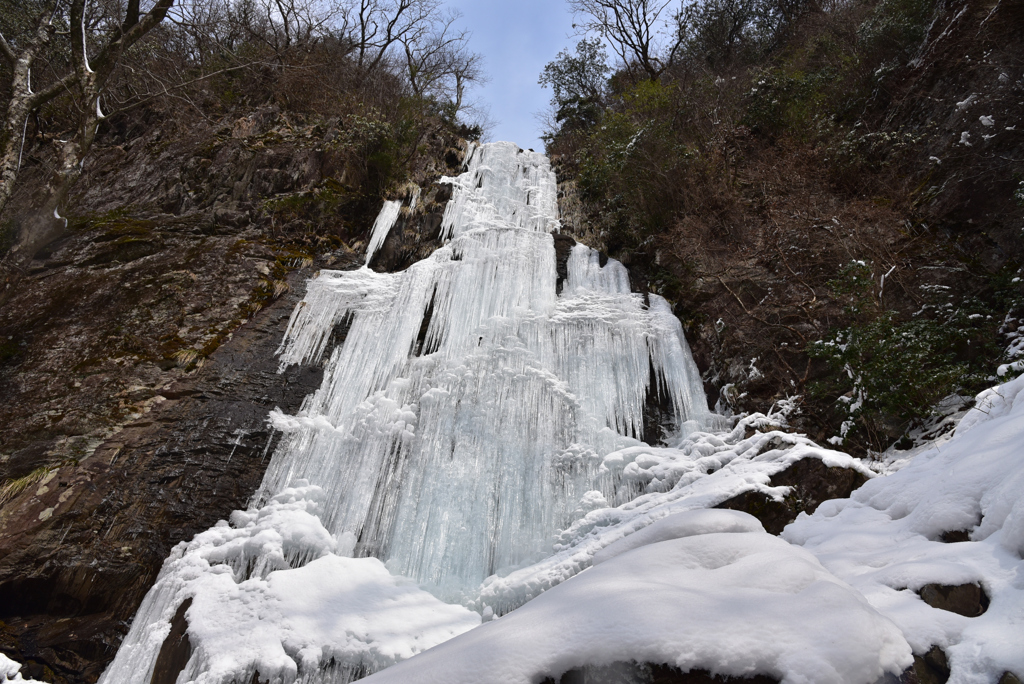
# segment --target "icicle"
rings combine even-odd
[[[401,205],[401,201],[386,201],[383,206],[371,230],[371,237],[368,245],[365,263],[368,266],[377,250],[382,246],[392,228],[395,224],[400,214]]]

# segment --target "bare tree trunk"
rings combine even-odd
[[[82,173],[85,158],[90,151],[103,117],[100,98],[108,80],[125,51],[163,20],[175,0],[158,0],[152,9],[140,19],[139,0],[129,0],[125,21],[102,48],[93,63],[90,63],[85,36],[85,0],[72,0],[70,13],[72,53],[76,80],[82,103],[82,111],[77,135],[61,148],[61,161],[50,183],[51,197],[47,211],[53,210],[55,217],[60,217],[64,212],[68,195]]]
[[[24,135],[28,118],[32,111],[59,94],[67,83],[63,80],[39,93],[33,93],[31,87],[31,71],[33,63],[41,50],[47,45],[55,31],[51,22],[50,11],[40,15],[35,33],[20,54],[15,54],[5,39],[0,35],[0,53],[12,69],[11,95],[0,132],[0,213],[5,208],[11,197],[20,166]]]

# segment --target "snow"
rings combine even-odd
[[[21,665],[0,652],[0,680],[0,684],[6,684],[9,682],[17,682],[23,684],[44,684],[35,679],[24,679],[20,673]]]
[[[183,680],[206,684],[227,684],[233,681],[249,681],[256,670],[272,681],[288,681],[332,671],[341,676],[386,667],[481,624],[479,615],[460,606],[445,604],[404,578],[392,576],[377,558],[349,558],[355,539],[338,540],[327,532],[317,517],[324,494],[318,487],[300,483],[299,487],[287,489],[259,511],[235,512],[230,523],[223,523],[177,546],[165,564],[154,588],[149,592],[118,655],[101,682],[150,681],[159,649],[169,631],[170,620],[183,600],[193,600],[186,614],[192,652]]]
[[[771,486],[770,479],[803,458],[819,458],[826,466],[851,468],[870,478],[876,475],[855,458],[843,453],[821,448],[805,437],[771,429],[780,425],[779,418],[756,413],[742,419],[729,433],[693,432],[672,448],[641,445],[620,450],[601,458],[600,472],[607,477],[604,497],[614,506],[586,512],[554,538],[553,553],[527,566],[488,577],[480,588],[478,606],[489,606],[501,615],[539,596],[596,563],[645,538],[665,538],[683,533],[670,516],[697,510],[713,517],[722,511],[705,511],[747,492],[758,492],[781,501],[790,488]],[[756,428],[761,429],[747,437],[743,436]],[[595,456],[581,453],[583,459]]]
[[[1024,675],[1024,496],[1024,462],[1020,457],[1024,439],[1024,377],[981,393],[974,408],[962,419],[952,439],[918,456],[896,473],[869,481],[848,499],[824,502],[812,516],[802,515],[784,531],[783,538],[814,553],[829,570],[861,592],[874,607],[898,625],[917,654],[938,644],[947,654],[952,672],[949,684],[981,684],[995,681],[1006,671]],[[990,598],[991,605],[983,615],[971,618],[925,605],[916,592],[928,583],[951,585],[979,582]],[[954,530],[969,530],[969,542],[942,543],[939,535]]]
[[[897,674],[911,664],[911,650],[894,624],[869,606],[854,590],[827,572],[811,554],[764,532],[752,516],[734,511],[693,511],[665,519],[686,537],[657,541],[658,534],[636,549],[625,550],[547,592],[511,614],[366,679],[367,684],[491,684],[529,684],[583,665],[603,665],[630,660],[712,670],[715,674],[741,677],[761,672],[787,683],[870,684],[887,673]]]

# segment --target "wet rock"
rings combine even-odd
[[[946,655],[942,649],[934,645],[930,650],[923,655],[915,655],[914,669],[917,674],[920,684],[944,684],[949,678],[951,672]]]
[[[1003,674],[998,683],[999,684],[1022,684],[1021,679],[1014,674],[1008,671]]]
[[[979,584],[970,583],[955,586],[935,584],[924,585],[918,593],[927,604],[935,608],[952,612],[968,617],[976,617],[984,613],[989,605],[989,598],[984,590]]]
[[[565,281],[568,277],[568,262],[572,249],[577,243],[572,237],[562,233],[554,233],[553,235],[556,258],[556,270],[557,276],[556,293],[561,294]]]
[[[866,478],[858,472],[850,469],[826,466],[820,459],[805,457],[772,477],[769,484],[774,487],[787,486],[792,488],[789,494],[780,502],[762,493],[753,491],[746,492],[719,504],[718,508],[744,511],[758,518],[769,533],[778,535],[801,512],[813,513],[821,502],[830,499],[847,497],[865,482]],[[779,442],[773,448],[780,448],[784,444],[779,437]]]

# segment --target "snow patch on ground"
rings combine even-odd
[[[148,682],[176,610],[187,598],[193,601],[186,614],[192,654],[180,681],[220,684],[249,680],[257,669],[261,678],[287,682],[332,668],[342,671],[344,681],[356,673],[384,668],[479,625],[481,616],[460,606],[446,605],[407,579],[391,575],[380,560],[373,558],[349,558],[355,539],[334,539],[316,516],[324,493],[316,486],[304,485],[287,489],[259,511],[234,512],[231,523],[223,522],[173,549],[153,590],[148,594],[117,658],[100,681],[112,684],[133,680],[141,671]]]

